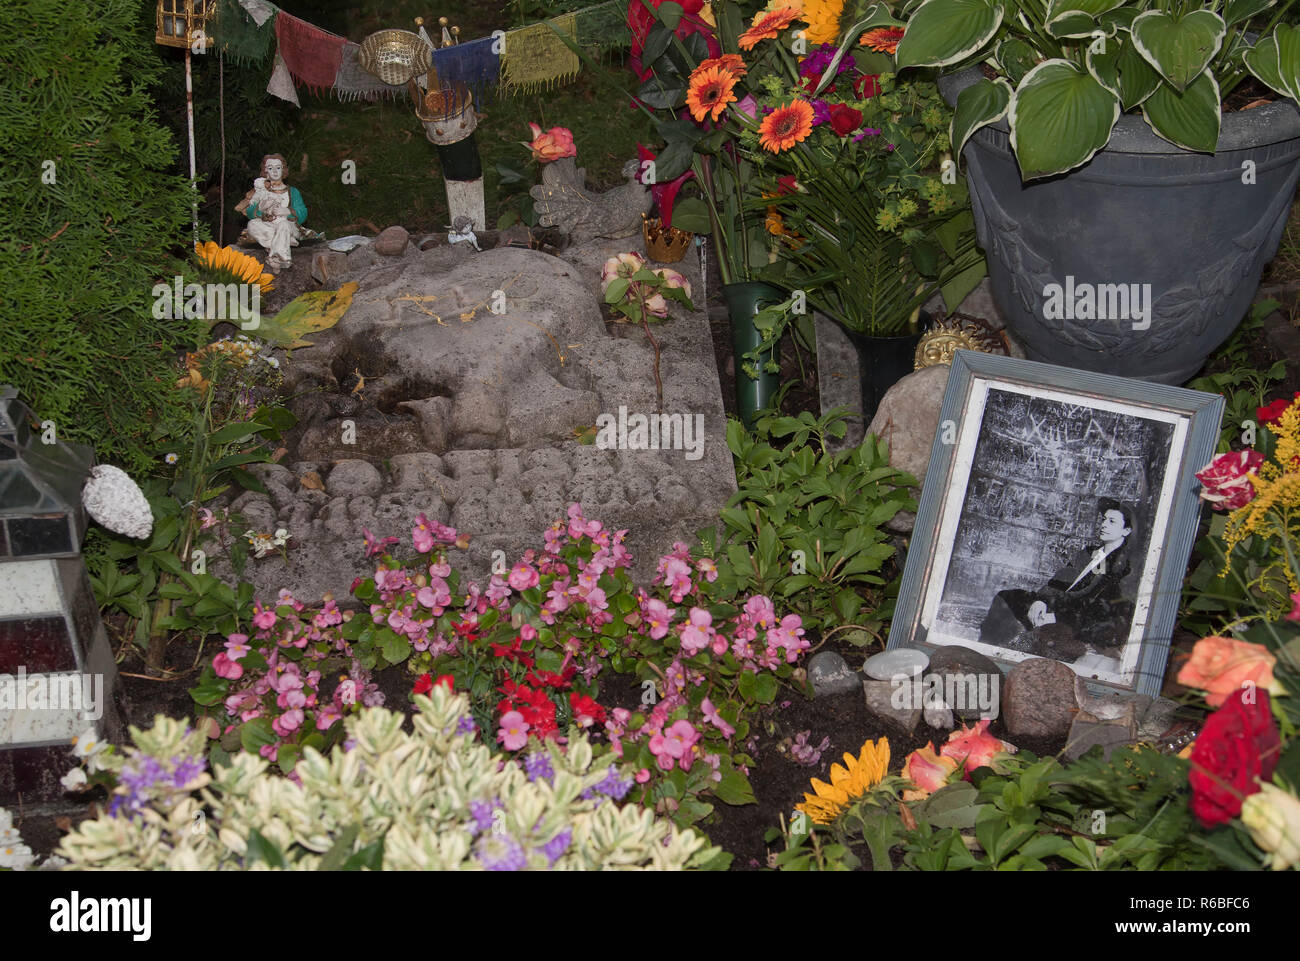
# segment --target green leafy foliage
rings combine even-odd
[[[907,489],[916,479],[889,466],[886,445],[869,435],[858,448],[835,455],[827,450],[827,441],[844,435],[846,414],[834,411],[818,419],[806,411],[797,417],[770,416],[760,419],[752,436],[736,421],[728,422],[727,443],[735,458],[738,490],[721,512],[722,532],[702,530],[700,554],[714,559],[720,577],[708,587],[716,601],[749,593],[766,594],[801,616],[804,626],[823,630],[852,625],[866,632],[863,639],[881,630],[889,615],[896,584],[886,583],[885,567],[896,551],[884,525],[901,511],[916,509]],[[787,442],[780,450],[770,442],[779,437]]]
[[[0,6],[0,61],[13,79],[0,103],[0,149],[10,173],[0,184],[0,271],[7,279],[0,297],[0,369],[41,419],[54,420],[61,438],[94,444],[98,458],[140,475],[157,462],[149,440],[158,426],[176,427],[187,408],[173,387],[168,365],[172,351],[198,344],[203,328],[197,320],[154,318],[152,290],[156,279],[181,273],[173,248],[189,242],[190,201],[196,196],[174,171],[176,145],[154,116],[146,85],[160,74],[161,62],[141,24],[139,0],[106,0],[102,2],[30,0]]]

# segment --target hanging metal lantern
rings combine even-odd
[[[159,44],[178,48],[191,46],[197,33],[206,38],[211,36],[208,21],[215,18],[217,0],[158,0],[157,8],[155,41]]]

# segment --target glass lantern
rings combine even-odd
[[[205,36],[211,34],[207,22],[215,16],[216,0],[158,0],[156,16],[156,28],[155,43],[179,48],[191,46],[191,35],[202,31]]]
[[[120,733],[112,698],[118,681],[115,663],[80,551],[88,519],[81,501],[81,488],[95,460],[89,446],[57,441],[52,424],[33,430],[31,414],[11,386],[0,387],[0,807],[19,800],[57,799],[63,792],[58,780],[71,768],[70,739],[92,727],[102,739]]]

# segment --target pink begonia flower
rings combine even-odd
[[[577,539],[584,536],[593,537],[598,536],[604,526],[599,521],[589,520],[583,517],[580,503],[571,503],[566,512],[569,519],[569,538]]]
[[[497,740],[501,742],[504,748],[512,751],[522,749],[527,743],[529,726],[519,711],[509,711],[501,716]]]
[[[707,582],[711,583],[717,580],[719,574],[715,564],[710,558],[701,558],[696,563],[696,568],[704,577]]]
[[[710,646],[714,632],[711,626],[711,614],[703,608],[695,607],[689,611],[689,623],[683,627],[681,634],[681,650],[690,657]]]
[[[336,722],[342,719],[342,713],[334,704],[330,703],[320,709],[316,714],[315,724],[318,730],[322,731],[327,730]]]
[[[424,513],[417,515],[412,533],[413,543],[416,551],[422,554],[432,551],[436,543],[432,525]]]
[[[259,603],[255,603],[254,611],[255,611],[252,621],[253,625],[260,630],[267,630],[274,626],[277,620],[277,615],[273,609],[265,609]]]
[[[272,728],[279,737],[288,737],[301,726],[305,718],[304,712],[297,707],[286,712],[272,721]]]
[[[523,641],[530,641],[536,639],[538,635],[537,630],[533,625],[526,623],[519,629],[519,635]]]
[[[650,779],[651,773],[648,768],[641,768],[635,775],[635,781],[639,784],[644,784]]]
[[[494,574],[490,581],[486,596],[494,605],[504,600],[510,596],[512,592],[508,585],[499,576]]]
[[[274,763],[277,759],[279,744],[275,743],[263,745],[259,748],[259,754],[264,758]]]
[[[734,727],[718,714],[710,698],[706,697],[701,704],[702,711],[706,720],[712,724],[722,733],[724,737],[729,739],[734,735],[735,731]]]
[[[763,595],[754,595],[747,600],[744,606],[744,612],[748,615],[751,622],[759,628],[764,629],[777,623],[776,613],[772,601]]]
[[[1295,593],[1290,595],[1293,605],[1292,611],[1285,617],[1294,621],[1300,621],[1300,593]]]
[[[673,613],[664,602],[656,598],[649,601],[645,604],[644,614],[650,626],[649,636],[656,640],[661,639],[667,635],[671,618]]]
[[[243,676],[244,670],[242,666],[232,659],[224,651],[217,654],[213,660],[213,667],[217,676],[231,680],[236,680]]]
[[[679,764],[682,770],[689,770],[693,759],[691,751],[700,736],[689,721],[683,719],[676,722],[660,734],[651,738],[649,745],[652,754],[656,755],[658,766],[665,771],[671,770],[674,764]]]
[[[318,628],[323,628],[343,623],[342,611],[338,607],[336,601],[331,597],[326,599],[320,611],[313,619],[313,625]]]
[[[365,549],[365,555],[367,559],[384,553],[388,547],[400,544],[400,539],[396,537],[386,537],[378,540],[367,528],[363,527],[363,541]]]
[[[508,582],[511,588],[518,591],[522,591],[537,586],[540,578],[537,572],[530,564],[519,561],[511,570],[508,576]]]
[[[671,598],[674,603],[680,603],[686,594],[690,593],[693,587],[690,577],[692,570],[689,564],[677,557],[668,557],[662,567],[663,584],[671,588]]]
[[[230,661],[236,661],[242,659],[251,649],[248,643],[248,639],[247,635],[241,634],[230,634],[225,645],[227,655]]]

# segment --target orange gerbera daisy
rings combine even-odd
[[[807,138],[811,132],[814,113],[812,105],[805,100],[796,100],[789,104],[781,106],[765,117],[759,129],[761,146],[770,152],[778,153],[791,148],[797,143]]]
[[[724,54],[718,57],[702,61],[691,73],[689,80],[694,81],[702,74],[711,68],[720,68],[730,73],[738,80],[746,74],[747,68],[742,58],[736,54]]]
[[[728,104],[737,100],[734,90],[736,77],[720,67],[713,67],[691,81],[686,100],[686,104],[695,120],[700,123],[707,117],[716,121]]]
[[[894,27],[881,27],[870,30],[863,34],[859,41],[860,45],[868,46],[873,50],[893,55],[899,43],[904,37],[905,29]]]
[[[783,6],[772,10],[758,13],[750,27],[738,39],[738,46],[743,50],[752,49],[761,40],[775,38],[779,32],[787,28],[801,12],[797,7]]]

